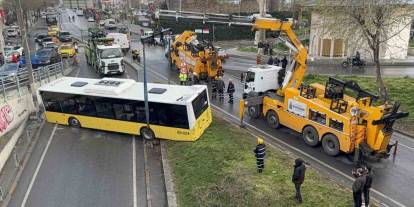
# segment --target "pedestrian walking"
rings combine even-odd
[[[366,181],[366,177],[362,168],[357,168],[353,173],[354,177],[356,178],[352,186],[353,196],[354,203],[354,207],[361,207],[362,205],[362,192],[364,188]]]
[[[72,18],[72,22],[75,22],[75,16],[73,14]]]
[[[269,55],[272,56],[273,54],[273,43],[271,42],[269,42]]]
[[[71,22],[71,17],[69,15],[68,19],[69,17],[69,22]]]
[[[233,104],[234,99],[233,96],[233,95],[235,91],[235,87],[233,81],[232,83],[232,79],[229,79],[229,82],[227,88],[227,92],[229,96],[229,100],[228,103]]]
[[[225,101],[224,100],[224,96],[225,84],[224,82],[220,77],[217,81],[217,89],[220,103],[221,102]]]
[[[257,54],[256,59],[256,64],[259,65],[261,64],[261,55],[259,54]]]
[[[295,197],[297,203],[302,203],[301,189],[301,185],[303,184],[305,178],[305,174],[306,168],[302,159],[298,158],[295,161],[295,163],[292,178],[292,182],[294,183],[296,192]]]
[[[262,173],[265,166],[264,163],[266,152],[264,141],[262,138],[257,138],[257,145],[253,152],[254,152],[256,159],[256,163],[257,171],[258,173]]]
[[[217,75],[212,81],[211,87],[212,91],[212,98],[214,101],[217,97],[217,91],[218,93],[217,89],[217,85],[218,77]]]
[[[274,61],[273,57],[271,56],[270,56],[267,62],[268,65],[273,65]]]
[[[365,207],[368,207],[369,205],[370,195],[370,190],[372,183],[373,179],[373,175],[371,166],[367,166],[365,170],[366,178],[366,180],[363,191],[364,197]]]
[[[281,61],[283,70],[284,69],[286,69],[288,62],[287,58],[286,57],[285,55],[284,57]]]

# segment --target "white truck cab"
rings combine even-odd
[[[269,91],[273,91],[277,90],[280,86],[278,79],[278,73],[283,69],[279,66],[269,65],[258,65],[249,68],[247,72],[242,73],[242,77],[241,81],[242,81],[244,87],[243,96],[244,98],[250,96],[257,96]]]
[[[108,46],[104,45],[99,45],[97,46],[98,52],[98,65],[100,74],[105,75],[119,74],[123,74],[125,70],[124,66],[123,57],[124,59],[123,54],[119,45],[112,45]]]

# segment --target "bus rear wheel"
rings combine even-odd
[[[277,113],[271,110],[272,111],[267,112],[266,117],[267,123],[270,127],[275,129],[280,127],[279,117],[278,117]]]
[[[70,117],[68,121],[69,125],[73,127],[81,127],[80,121],[77,119],[73,117]]]
[[[338,139],[335,135],[331,134],[328,134],[324,136],[322,140],[322,146],[324,150],[325,153],[331,156],[337,156],[340,152],[340,144]]]
[[[150,128],[146,127],[142,127],[140,131],[141,136],[145,139],[147,140],[151,140],[155,139],[155,135],[153,131]]]
[[[306,126],[303,130],[302,135],[304,142],[308,145],[314,147],[318,145],[319,143],[319,136],[317,131],[314,127],[310,126]]]

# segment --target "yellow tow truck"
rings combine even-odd
[[[395,120],[408,116],[408,113],[399,111],[400,103],[376,105],[372,103],[379,98],[375,95],[360,88],[356,82],[339,80],[331,77],[325,85],[315,83],[308,85],[302,83],[306,70],[307,50],[301,43],[292,29],[292,22],[266,18],[256,18],[253,24],[254,31],[260,29],[274,33],[271,35],[282,40],[294,53],[293,60],[289,67],[281,73],[281,68],[263,67],[253,68],[243,74],[244,93],[243,98],[240,102],[240,116],[242,125],[246,106],[249,116],[253,119],[261,117],[265,118],[269,127],[276,129],[283,125],[302,134],[303,141],[312,148],[321,144],[325,153],[334,157],[340,153],[354,153],[358,158],[361,153],[364,157],[379,159],[387,158],[392,147],[390,140],[393,132],[392,128]],[[345,94],[345,90],[350,90],[357,95],[351,96]],[[273,77],[272,81],[264,81],[268,77]],[[280,74],[285,77],[281,79],[277,78]],[[277,73],[269,76],[269,72]],[[280,33],[284,34],[283,38]]]

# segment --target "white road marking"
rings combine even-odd
[[[28,188],[26,192],[22,202],[21,207],[25,207],[29,195],[36,179],[38,173],[42,164],[49,147],[52,141],[56,130],[58,125],[56,123],[51,134],[50,135],[49,139],[45,148],[43,151],[40,159],[36,169],[34,173]]]
[[[147,142],[144,139],[144,144],[143,142],[144,148],[144,163],[145,175],[146,193],[147,203],[147,207],[151,207],[152,206],[151,201],[151,193],[149,177],[150,177],[148,166],[148,157],[146,147]]]
[[[414,151],[414,148],[413,148],[401,143],[398,143],[398,145],[400,145],[413,151]]]
[[[133,149],[133,207],[137,207],[137,184],[136,165],[136,145],[135,136],[132,136],[133,142],[132,141]]]
[[[273,140],[282,144],[285,145],[292,150],[300,153],[310,158],[319,164],[343,176],[351,181],[354,181],[354,178],[325,163],[321,161],[307,153],[282,141],[258,128],[245,122],[244,124],[263,134],[264,134],[269,137],[273,138]],[[405,205],[397,201],[375,189],[371,188],[372,191],[386,199],[401,207],[405,207]],[[231,117],[236,120],[239,118],[231,114],[217,106],[213,104],[212,105],[213,107]],[[167,78],[161,74],[153,70],[149,70],[149,72],[151,72],[166,80],[168,80],[168,78]],[[170,82],[175,83],[174,81],[170,81]]]

